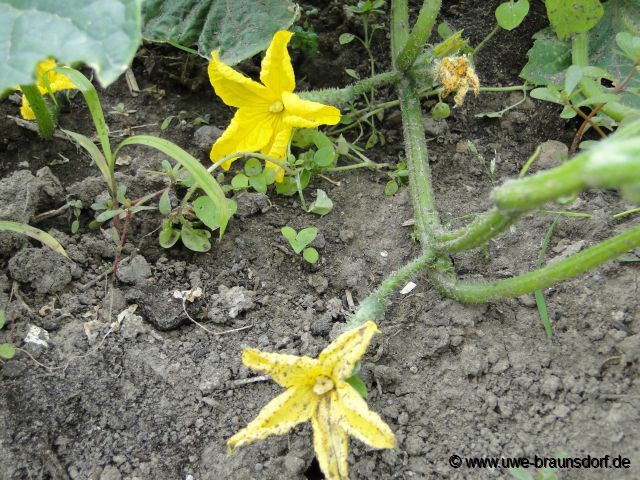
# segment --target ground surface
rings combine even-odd
[[[241,345],[297,354],[315,355],[336,335],[349,310],[348,296],[360,301],[389,273],[420,253],[405,222],[413,217],[406,187],[393,197],[384,196],[385,174],[360,171],[332,176],[339,186],[317,178],[309,191],[323,187],[337,205],[333,212],[322,219],[302,212],[298,201],[270,194],[270,203],[254,209],[255,196],[245,196],[243,218],[233,220],[223,241],[206,254],[194,254],[181,247],[163,251],[157,244],[158,214],[143,213],[132,222],[125,254],[135,257],[121,267],[122,282],[114,288],[106,277],[91,282],[110,268],[115,248],[107,233],[84,228],[90,219],[85,209],[80,234],[71,236],[66,217],[57,217],[38,224],[61,240],[75,263],[66,262],[43,249],[2,236],[1,298],[11,322],[3,334],[52,370],[43,369],[22,353],[0,367],[0,446],[3,456],[0,479],[320,479],[314,462],[309,425],[226,456],[225,440],[252,419],[263,405],[281,390],[272,381],[238,385],[236,381],[254,376],[240,362]],[[454,470],[448,463],[449,456],[622,455],[631,459],[631,471],[578,470],[561,472],[560,478],[640,478],[639,302],[639,263],[611,262],[597,271],[545,291],[555,334],[549,341],[539,323],[533,297],[478,306],[462,305],[442,298],[422,277],[409,295],[397,295],[364,362],[362,377],[370,388],[369,403],[391,426],[399,438],[397,449],[374,452],[353,440],[349,459],[352,479],[507,477],[505,470]],[[517,101],[520,94],[486,95],[470,99],[445,122],[428,125],[436,196],[444,223],[488,207],[492,184],[515,175],[537,145],[550,139],[569,144],[576,127],[559,119],[557,108],[529,100],[499,119],[475,118],[474,114],[499,110]],[[122,81],[100,93],[107,112],[123,102],[128,115],[112,112],[107,117],[113,131],[155,123],[135,131],[168,137],[205,161],[209,145],[199,147],[189,123],[160,132],[157,122],[185,110],[188,120],[210,113],[212,125],[224,128],[233,112],[216,100],[204,74],[205,63],[174,50],[154,47],[140,51],[133,68],[143,93],[134,99]],[[45,142],[5,117],[18,114],[16,104],[1,102],[0,166],[3,218],[32,219],[34,215],[63,205],[65,197],[80,198],[88,206],[106,190],[86,157],[66,140]],[[314,58],[294,54],[300,87],[335,86],[349,82],[338,66],[366,73],[367,63],[359,47],[337,48],[337,35],[361,28],[355,20],[345,19],[341,1],[317,2],[319,14],[309,20],[320,35],[320,53]],[[531,269],[553,215],[533,214],[486,248],[454,257],[461,278],[503,278]],[[570,209],[594,214],[591,218],[560,218],[546,259],[567,255],[638,222],[636,218],[614,222],[612,214],[628,208],[615,192],[590,192],[582,195]],[[545,24],[540,5],[535,1],[527,24],[510,33],[501,32],[476,59],[482,85],[516,85],[533,33]],[[445,2],[443,16],[476,44],[493,26],[494,1]],[[119,166],[120,178],[136,196],[162,187],[162,182],[142,170],[157,168],[162,157],[147,150],[131,149],[129,166]],[[315,244],[322,258],[315,268],[288,254],[279,228],[287,224],[297,229],[315,224],[322,232]],[[399,113],[389,110],[385,121],[386,147],[370,151],[373,160],[395,162],[403,156]],[[221,336],[209,334],[187,320],[172,292],[200,286],[206,295],[186,308],[212,330],[251,327]],[[89,134],[87,113],[77,98],[61,119],[62,126]],[[463,147],[470,139],[487,160],[496,158],[495,179]],[[23,342],[32,325],[48,331],[48,348]],[[388,67],[388,40],[380,33],[375,49],[380,69]],[[134,314],[123,314],[120,329],[109,328],[119,314],[137,304]],[[244,301],[235,319],[228,315],[240,295]],[[245,62],[245,71],[255,75],[257,62]],[[8,301],[13,280],[20,296]],[[555,163],[547,154],[546,167]]]

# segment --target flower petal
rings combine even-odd
[[[260,78],[263,84],[269,88],[273,94],[279,98],[283,92],[292,92],[295,87],[295,78],[290,56],[286,47],[294,33],[286,31],[278,31],[274,36],[263,60],[261,66]]]
[[[34,120],[36,119],[35,114],[30,106],[30,104],[28,101],[26,96],[22,94],[22,102],[20,110],[21,116],[26,120]]]
[[[322,351],[318,358],[321,364],[327,368],[331,369],[333,378],[337,380],[345,380],[351,376],[356,363],[364,354],[373,336],[379,332],[375,323],[370,320],[358,328],[350,330],[342,334]]]
[[[378,414],[370,410],[366,402],[356,390],[347,383],[339,381],[336,389],[337,402],[335,408],[339,417],[339,424],[347,433],[355,437],[364,443],[374,448],[393,448],[395,444],[395,438],[394,434],[390,428],[382,419]]]
[[[292,127],[305,128],[314,128],[322,124],[331,125],[337,124],[340,120],[340,110],[334,107],[311,101],[301,99],[298,95],[292,93],[282,92],[282,101],[285,107],[284,116],[284,122]]]
[[[269,144],[261,151],[266,155],[275,159],[285,161],[287,152],[293,129],[282,122],[282,116],[279,116],[278,120],[275,124],[274,129],[274,133]],[[278,165],[268,161],[265,164],[266,167],[276,170],[276,181],[281,182],[284,177],[284,169]]]
[[[77,87],[69,78],[62,74],[52,71],[48,71],[43,77],[43,84],[46,88],[47,82],[52,93],[54,93],[62,90],[77,89]]]
[[[347,432],[342,429],[339,424],[339,418],[337,418],[335,408],[336,403],[335,400],[336,393],[332,392],[330,395],[326,395],[320,399],[315,415],[311,418],[313,430],[313,440],[314,448],[319,465],[327,480],[348,480],[348,465],[347,461],[348,451],[348,437]]]
[[[286,433],[299,423],[307,421],[316,409],[318,397],[313,393],[312,387],[295,387],[288,389],[265,405],[254,420],[249,423],[246,427],[234,435],[226,442],[230,452],[236,448],[249,443],[266,438],[271,435],[280,435]]]
[[[239,108],[244,106],[259,107],[263,107],[267,111],[270,104],[278,98],[272,98],[268,90],[265,86],[258,83],[223,63],[220,59],[217,51],[211,51],[212,58],[208,67],[209,79],[217,95],[222,99],[225,104]]]
[[[220,138],[213,144],[210,154],[210,158],[214,162],[227,155],[237,152],[253,152],[261,149],[268,144],[272,135],[276,116],[268,111],[262,111],[250,108],[242,108],[237,111],[228,127]],[[221,165],[226,171],[233,160],[230,160]]]
[[[316,359],[304,356],[301,357],[287,354],[269,353],[260,351],[256,349],[246,348],[243,353],[242,358],[244,365],[254,370],[257,370],[269,374],[277,383],[286,388],[296,386],[313,385],[318,375],[322,374],[319,363]]]

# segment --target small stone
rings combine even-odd
[[[539,157],[536,160],[533,165],[531,171],[547,169],[552,168],[557,166],[568,157],[568,148],[565,144],[555,140],[549,140],[541,144],[541,149]]]
[[[318,294],[324,293],[327,290],[329,282],[326,278],[320,275],[311,275],[308,280],[309,285],[316,290]]]
[[[9,262],[9,271],[13,279],[21,283],[29,284],[39,293],[43,294],[60,292],[72,279],[72,272],[74,267],[74,263],[62,255],[45,247],[40,248],[24,248],[11,258]]]
[[[345,243],[349,243],[354,238],[354,234],[353,231],[346,229],[342,229],[341,231],[340,229],[339,237],[341,241]]]
[[[553,375],[549,375],[542,381],[540,389],[541,393],[546,395],[552,399],[555,399],[557,393],[562,387],[562,383],[559,377]]]
[[[216,141],[222,135],[223,131],[217,127],[209,125],[204,125],[195,130],[194,135],[194,141],[197,146],[202,150],[206,152],[210,151],[212,146]]]
[[[217,323],[223,323],[224,319],[220,317],[220,311],[225,312],[228,317],[232,319],[237,318],[239,314],[252,309],[255,307],[255,292],[246,289],[240,286],[236,286],[229,288],[224,285],[219,285],[219,294],[215,294],[210,297],[208,318]]]
[[[243,218],[260,213],[266,213],[271,207],[271,202],[266,194],[258,192],[243,192],[235,198],[237,206],[236,217]]]
[[[288,471],[292,474],[297,476],[303,474],[306,468],[306,462],[302,459],[296,456],[291,455],[287,455],[284,461],[284,465],[287,471]]]
[[[127,263],[119,267],[118,272],[118,277],[121,282],[129,284],[141,286],[146,284],[148,279],[152,274],[151,269],[145,258],[141,255],[136,255]]]
[[[330,333],[332,328],[331,315],[322,315],[322,316],[313,321],[310,326],[310,331],[312,335],[317,336],[326,337]]]
[[[103,470],[100,476],[100,480],[121,480],[122,478],[121,474],[117,468],[118,467],[116,467],[112,465],[107,465]]]

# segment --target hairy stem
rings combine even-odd
[[[420,54],[431,33],[434,24],[441,7],[441,0],[424,0],[422,7],[415,25],[404,46],[398,55],[395,64],[397,69],[401,71],[406,71],[413,66],[416,59]]]
[[[361,80],[351,85],[338,89],[333,88],[300,92],[299,96],[304,99],[337,106],[341,106],[355,99],[361,95],[370,93],[373,90],[383,86],[396,84],[401,79],[401,74],[395,71],[391,71],[375,75]]]

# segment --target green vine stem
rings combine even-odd
[[[585,67],[589,65],[589,37],[588,33],[579,33],[574,35],[572,42],[572,60],[573,64],[581,67]],[[602,109],[603,112],[615,120],[620,121],[629,115],[637,114],[639,110],[617,103],[607,103]],[[592,97],[600,94],[601,90],[598,84],[591,78],[584,76],[579,83],[586,97]]]
[[[450,232],[444,232],[437,236],[433,247],[437,252],[449,254],[471,249],[483,245],[488,241],[507,229],[519,219],[521,215],[512,215],[506,214],[494,208],[480,215],[472,222],[468,225],[458,230]]]
[[[396,69],[403,72],[409,70],[423,50],[424,46],[430,35],[437,16],[441,7],[441,0],[433,0],[429,1],[425,1],[420,11],[415,25],[395,61]]]
[[[55,127],[55,119],[53,111],[48,107],[43,96],[35,85],[22,85],[20,88],[29,103],[31,108],[35,115],[39,133],[44,138],[51,138],[53,135]]]
[[[350,317],[343,329],[344,331],[356,328],[369,320],[378,321],[384,314],[384,310],[388,303],[393,292],[404,285],[410,278],[432,263],[434,259],[434,255],[432,251],[428,251],[418,258],[407,264],[387,277],[373,293],[363,300],[354,315]]]
[[[585,272],[636,248],[640,247],[640,226],[637,226],[572,256],[534,271],[508,279],[490,282],[475,282],[455,281],[444,275],[437,273],[431,277],[436,277],[436,286],[445,296],[462,302],[479,303],[515,297],[530,293],[550,286],[561,281],[569,279]]]
[[[372,89],[376,89],[383,86],[396,84],[401,78],[400,72],[391,71],[378,74],[361,80],[348,86],[339,89],[333,88],[305,91],[298,93],[302,99],[314,101],[337,106],[343,105],[364,94],[368,94]]]

